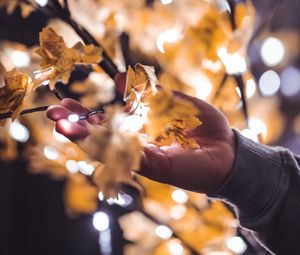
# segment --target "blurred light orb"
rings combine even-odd
[[[58,142],[65,143],[70,142],[70,140],[63,135],[59,133],[55,130],[55,127],[53,130],[53,136]]]
[[[172,230],[168,227],[164,225],[159,225],[161,226],[157,226],[155,230],[155,234],[159,237],[165,240],[169,239],[173,234]]]
[[[98,195],[98,199],[101,201],[103,201],[105,197],[104,196],[103,192],[99,192]]]
[[[189,197],[187,193],[188,192],[186,192],[182,190],[176,189],[177,190],[173,191],[171,196],[174,201],[179,204],[184,204],[188,201]]]
[[[159,35],[157,38],[156,43],[156,45],[159,51],[164,54],[165,53],[164,44],[167,43],[174,43],[178,41],[182,38],[182,34],[179,30],[179,29],[172,28],[167,30],[166,30],[160,34]]]
[[[79,161],[77,164],[79,168],[79,171],[84,174],[89,176],[92,175],[95,169],[95,167],[89,164],[85,161]]]
[[[265,96],[271,96],[276,94],[280,88],[281,81],[279,76],[276,72],[272,70],[269,70],[262,74],[262,75],[259,80],[259,86],[261,93]]]
[[[93,215],[93,226],[99,231],[104,231],[108,229],[109,227],[109,215],[104,212],[98,212]]]
[[[179,204],[174,206],[173,206],[170,211],[170,214],[173,219],[178,220],[182,219],[186,214],[187,210],[186,206]]]
[[[226,242],[226,244],[227,248],[234,252],[236,254],[242,254],[247,250],[247,246],[246,244],[241,237],[236,236],[236,237],[229,238]]]
[[[161,2],[164,6],[165,5],[169,4],[173,2],[173,0],[161,0]]]
[[[250,129],[245,129],[241,131],[241,134],[245,137],[255,142],[259,142],[258,135],[256,132]]]
[[[227,74],[231,75],[235,74],[239,74],[244,73],[247,69],[247,65],[246,60],[241,54],[237,52],[232,54],[233,53],[228,53],[227,49],[225,47],[221,47],[217,52],[217,54],[223,63],[225,67]]]
[[[294,67],[288,67],[288,68],[284,70],[281,74],[280,79],[281,77],[281,85],[280,89],[283,95],[289,97],[297,95],[300,91],[300,70]]]
[[[45,146],[43,151],[46,158],[50,160],[55,160],[57,159],[59,155],[57,150],[54,147],[50,146]]]
[[[11,137],[12,138],[17,141],[20,142],[24,143],[27,142],[30,136],[29,130],[17,120],[16,120],[12,122],[9,128],[9,134]]]
[[[35,1],[39,6],[44,7],[48,4],[48,0],[35,0]]]
[[[68,160],[65,165],[67,169],[70,173],[76,173],[80,170],[79,169],[77,162],[74,160]]]
[[[275,66],[279,64],[283,59],[285,54],[285,48],[282,42],[282,41],[277,38],[273,37],[269,37],[262,43],[261,52],[261,57],[265,65],[266,64],[268,66]]]
[[[80,120],[79,115],[75,114],[72,114],[68,116],[68,121],[74,123],[78,122]]]
[[[172,255],[183,255],[184,253],[184,249],[181,244],[180,244],[178,240],[171,240],[168,244],[168,249],[171,254]]]
[[[30,57],[28,53],[23,51],[22,51],[15,50],[11,52],[10,57],[13,64],[15,66],[20,68],[29,66],[30,62]]]

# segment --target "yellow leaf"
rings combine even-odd
[[[67,213],[70,215],[75,215],[83,213],[88,214],[93,213],[97,208],[97,189],[88,182],[86,177],[81,174],[75,174],[69,176],[66,183],[65,190],[64,198],[66,206]]]
[[[69,49],[65,44],[63,37],[59,36],[51,27],[46,27],[40,34],[40,47],[36,49],[36,53],[42,57],[40,65],[42,69],[37,73],[36,82],[37,86],[42,82],[46,80],[50,80],[50,88],[53,89],[57,81],[61,81],[66,84],[69,80],[71,73],[75,64],[95,64],[99,63],[102,59],[102,49],[93,45],[84,45],[80,42],[79,42]]]
[[[201,121],[195,116],[198,116],[200,112],[192,103],[182,99],[174,97],[171,90],[161,89],[153,96],[149,97],[149,104],[148,121],[146,125],[146,131],[148,135],[149,141],[154,143],[160,146],[169,145],[175,141],[179,143],[183,147],[195,148],[199,147],[195,140],[188,137],[184,134],[184,130],[196,128],[197,126],[201,125]]]
[[[8,112],[13,112],[12,119],[16,118],[16,117],[22,109],[22,105],[24,100],[28,94],[32,91],[32,87],[33,85],[30,77],[26,74],[17,70],[18,69],[12,69],[14,70],[4,73],[4,80],[5,86],[0,88],[0,114]],[[4,125],[5,121],[0,121],[0,125]]]
[[[131,67],[128,68],[126,82],[126,87],[124,96],[124,100],[127,104],[126,108],[129,109],[130,112],[138,107],[140,103],[144,103],[145,99],[148,95],[155,94],[157,90],[156,88],[157,80],[154,68],[150,66],[146,66],[141,64],[137,64],[134,71]]]

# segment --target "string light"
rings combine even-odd
[[[169,251],[172,255],[182,255],[184,254],[184,250],[182,246],[179,242],[178,240],[172,240],[168,243],[168,247]]]
[[[77,164],[79,168],[79,171],[84,174],[89,176],[92,175],[95,169],[95,167],[89,164],[85,161],[79,161]]]
[[[30,62],[30,57],[28,53],[23,51],[21,51],[15,50],[11,52],[10,56],[11,60],[14,65],[15,66],[20,68],[29,66]]]
[[[35,1],[39,6],[44,7],[48,4],[48,0],[35,0]]]
[[[172,230],[168,227],[164,225],[159,225],[161,226],[157,226],[155,230],[155,234],[159,237],[165,240],[169,239],[173,234]]]
[[[241,237],[235,236],[237,237],[233,237],[227,240],[226,243],[227,248],[234,252],[234,253],[240,255],[238,254],[242,254],[247,250],[247,246],[246,244]]]
[[[70,173],[76,173],[80,170],[79,169],[77,162],[74,160],[68,160],[65,165],[67,169]]]
[[[178,190],[173,191],[171,196],[174,201],[179,204],[185,204],[188,200],[188,195],[185,191],[177,189]]]
[[[74,123],[78,122],[80,120],[79,115],[75,114],[72,114],[68,116],[68,121]]]
[[[268,66],[275,66],[279,64],[282,61],[285,54],[285,48],[282,42],[278,38],[272,37],[268,37],[263,43],[261,49],[261,56],[264,63]]]
[[[23,143],[27,142],[30,136],[29,130],[17,120],[13,121],[15,122],[12,122],[9,128],[9,135],[15,140]]]
[[[161,0],[161,2],[164,6],[165,5],[169,4],[173,2],[173,0]]]
[[[109,216],[104,212],[98,212],[93,215],[93,226],[99,231],[104,231],[108,229],[109,227]]]
[[[178,220],[182,219],[186,214],[187,210],[186,206],[179,204],[174,206],[171,209],[170,214],[173,219]]]
[[[50,146],[45,146],[43,151],[46,158],[50,160],[56,160],[58,157],[58,152],[54,147]]]

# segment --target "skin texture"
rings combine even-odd
[[[230,128],[227,120],[224,114],[209,104],[196,98],[185,95],[179,92],[174,91],[174,95],[189,101],[199,108],[201,113],[199,117],[204,124],[193,130],[187,130],[185,134],[195,138],[201,147],[200,149],[185,149],[175,145],[160,148],[152,144],[145,144],[143,153],[141,169],[138,173],[146,177],[159,182],[166,183],[191,191],[211,194],[217,190],[224,182],[230,174],[235,160],[235,134]],[[85,108],[76,101],[71,99],[64,99],[57,105],[50,107],[47,112],[47,116],[52,120],[56,122],[56,131],[64,135],[72,140],[82,139],[88,136],[87,121],[82,121],[75,123],[71,123],[66,119],[71,113],[82,114],[88,113],[88,109]],[[115,79],[117,89],[120,93],[124,92],[126,78],[125,74],[118,74]],[[92,125],[100,125],[103,118],[101,115],[94,115],[88,121]]]

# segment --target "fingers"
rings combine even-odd
[[[124,94],[126,87],[126,77],[127,77],[126,73],[118,73],[115,77],[115,85],[118,92],[122,95],[124,95]]]
[[[54,121],[57,121],[61,119],[67,119],[70,114],[72,114],[72,111],[60,105],[55,105],[50,107],[49,107],[46,113],[48,118],[49,118]]]
[[[168,158],[165,152],[159,148],[154,145],[150,144],[147,144],[144,148],[144,152],[142,156],[141,169],[138,173],[150,179],[161,182],[165,183],[169,183],[170,182],[171,170],[170,160]]]
[[[65,119],[60,119],[62,120],[58,120],[56,126],[56,131],[62,134],[71,140],[83,139],[84,138],[89,135],[89,133],[88,128],[84,125],[79,124],[81,123],[72,123]]]

